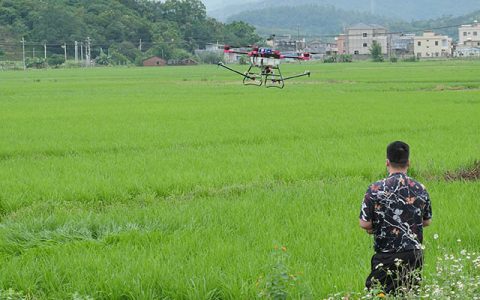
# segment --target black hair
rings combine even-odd
[[[387,157],[393,167],[406,167],[409,160],[409,145],[404,142],[400,141],[396,141],[391,143],[387,146]]]

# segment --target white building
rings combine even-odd
[[[480,47],[463,47],[461,48],[457,48],[454,53],[455,58],[456,57],[467,58],[476,58],[480,57]]]
[[[476,22],[472,23],[474,24],[468,25],[462,25],[459,29],[459,39],[458,46],[460,47],[464,46],[468,47],[472,47],[480,46],[480,23]]]
[[[449,57],[452,53],[452,39],[447,36],[438,35],[431,31],[425,31],[422,36],[416,36],[414,39],[414,53],[416,57],[421,58]]]
[[[349,27],[346,31],[346,35],[345,46],[347,54],[358,55],[369,55],[371,47],[374,41],[380,44],[382,48],[382,53],[387,55],[387,29],[379,25],[359,23],[353,26]]]

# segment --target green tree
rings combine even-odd
[[[254,27],[244,22],[240,21],[236,21],[229,24],[225,26],[225,42],[228,44],[241,46],[254,44],[260,41],[260,37],[256,33]]]
[[[373,41],[372,45],[370,49],[370,54],[374,62],[382,62],[384,61],[384,57],[382,53],[382,48],[380,44],[376,41]]]

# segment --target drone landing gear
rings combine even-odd
[[[273,68],[263,69],[264,77],[264,83],[267,88],[271,88],[271,87],[283,89],[284,85],[284,79],[281,73],[280,68],[277,67]],[[275,73],[275,71],[278,71],[278,74]]]
[[[262,86],[263,85],[268,88],[272,88],[271,87],[283,89],[285,84],[284,83],[285,80],[306,76],[310,76],[310,71],[305,71],[304,73],[290,76],[288,77],[283,77],[279,67],[277,66],[262,66],[250,65],[249,69],[244,73],[242,73],[225,65],[225,64],[219,61],[218,65],[239,75],[243,76],[243,84],[246,85]],[[258,72],[253,71],[255,67],[261,70]]]
[[[252,71],[253,66],[250,66],[246,73],[242,75],[244,75],[243,82],[244,85],[250,85],[261,86],[263,83],[262,78],[263,78],[262,74],[253,72]]]

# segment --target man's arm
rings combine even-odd
[[[371,221],[365,221],[361,219],[360,218],[359,223],[360,227],[365,230],[370,234],[373,234],[373,225]]]
[[[370,234],[373,234],[373,225],[372,221],[373,213],[373,204],[371,186],[370,186],[366,192],[363,200],[361,209],[360,213],[359,222],[360,227],[365,230]]]

